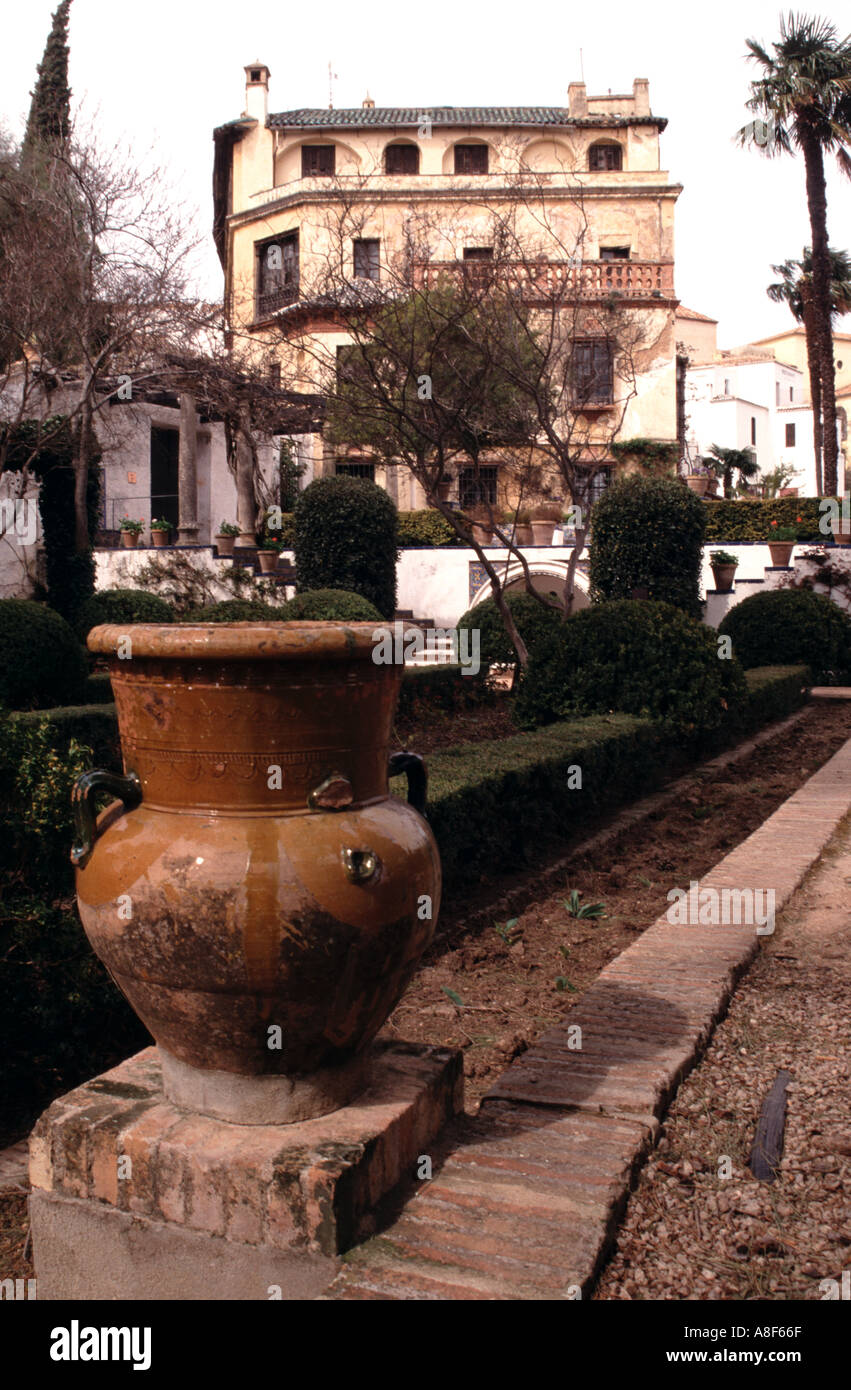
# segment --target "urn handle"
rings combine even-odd
[[[103,770],[93,770],[80,775],[71,791],[75,825],[75,839],[71,852],[71,862],[78,868],[84,868],[91,855],[97,835],[94,796],[101,790],[118,798],[128,811],[133,809],[142,802],[142,783],[137,773],[131,771],[125,777]]]
[[[398,752],[390,756],[387,774],[391,777],[405,773],[407,778],[408,792],[408,803],[422,815],[426,815],[428,777],[425,762],[419,755],[407,752]]]

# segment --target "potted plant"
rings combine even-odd
[[[534,545],[552,545],[555,526],[561,519],[562,513],[562,503],[543,503],[533,508],[531,523]]]
[[[700,497],[706,496],[708,492],[710,479],[715,475],[709,468],[702,464],[691,464],[685,478],[685,484]]]
[[[710,552],[710,562],[713,574],[716,592],[727,593],[732,591],[735,573],[738,563],[737,557],[729,552],[719,550]]]
[[[487,506],[480,504],[468,509],[467,514],[471,523],[474,538],[480,546],[492,545],[493,540],[493,524],[490,510]]]
[[[531,524],[531,514],[528,509],[522,508],[508,510],[505,514],[505,524],[509,534],[513,533],[514,543],[520,547],[533,544],[533,534]]]
[[[144,528],[143,521],[124,516],[120,520],[119,526],[120,532],[120,544],[122,548],[136,548]]]
[[[281,542],[276,541],[267,534],[262,537],[262,543],[257,552],[257,556],[262,574],[272,574],[277,570],[280,551],[283,547]]]
[[[167,545],[172,527],[170,522],[164,519],[152,519],[150,526],[152,542],[154,547],[161,548]]]
[[[772,566],[788,568],[793,549],[798,537],[797,526],[782,526],[774,519],[770,524],[769,538],[768,542]]]
[[[233,555],[236,537],[240,534],[240,527],[234,523],[222,521],[219,531],[215,537],[218,554],[225,557]]]

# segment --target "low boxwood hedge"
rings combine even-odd
[[[440,849],[445,887],[459,893],[485,875],[491,876],[521,865],[549,841],[563,843],[582,830],[588,816],[649,793],[671,767],[677,748],[650,720],[620,713],[561,722],[504,740],[454,746],[427,758],[429,777],[428,815]],[[746,672],[747,700],[741,721],[728,728],[728,742],[741,733],[743,722],[749,732],[792,712],[805,700],[809,674],[805,667],[773,667]],[[570,785],[580,768],[581,787]],[[404,796],[401,782],[393,782],[395,793]]]
[[[54,751],[65,754],[73,741],[92,750],[91,766],[121,772],[122,766],[115,703],[52,708],[48,710],[25,712],[9,715],[11,719],[26,727],[46,726],[49,745]]]
[[[444,664],[439,666],[407,667],[404,672],[397,713],[401,718],[414,718],[431,710],[455,711],[493,703],[499,694],[486,683],[486,666],[477,675],[465,675],[462,666],[453,664]]]

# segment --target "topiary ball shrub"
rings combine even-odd
[[[593,508],[590,553],[590,593],[592,602],[631,598],[635,589],[646,589],[648,599],[671,603],[696,618],[701,617],[700,582],[706,514],[703,502],[680,481],[634,475],[619,480],[606,490]]]
[[[88,659],[71,626],[53,609],[29,600],[0,599],[0,705],[13,710],[36,709],[76,704],[82,700],[88,675]]]
[[[76,622],[77,633],[84,643],[91,628],[102,624],[141,623],[170,623],[175,621],[175,612],[166,600],[144,590],[128,588],[100,591],[85,601],[80,608]]]
[[[337,476],[317,479],[299,495],[294,514],[295,527],[294,546],[299,591],[341,589],[362,595],[376,606],[382,618],[393,619],[396,608],[397,511],[393,501],[384,490],[366,479]]]
[[[467,611],[458,622],[458,629],[479,630],[480,660],[483,670],[494,664],[516,665],[517,655],[505,629],[502,618],[493,598],[489,598]],[[564,620],[557,611],[545,607],[537,600],[526,592],[511,592],[504,596],[519,633],[531,654],[543,638],[558,630]]]
[[[382,615],[374,605],[359,594],[339,589],[328,588],[298,594],[282,606],[281,619],[287,621],[365,621],[382,622]]]
[[[233,599],[217,602],[191,611],[184,621],[202,623],[263,622],[283,620],[283,606],[273,606],[260,600]]]
[[[817,679],[827,683],[840,681],[851,673],[851,618],[830,599],[807,590],[781,589],[753,595],[730,609],[719,626],[718,633],[731,639],[734,653],[744,668],[774,665],[807,664]]]
[[[736,659],[720,659],[716,633],[668,603],[623,600],[594,606],[573,615],[537,647],[522,680],[515,704],[516,719],[525,728],[575,716],[614,711],[646,716],[658,721],[669,735],[679,741],[700,741],[724,727],[733,730],[741,724],[748,700],[743,669]]]

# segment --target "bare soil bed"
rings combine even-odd
[[[525,880],[532,903],[515,918],[493,917],[492,924],[472,937],[463,909],[448,919],[404,998],[387,1022],[384,1035],[464,1049],[467,1107],[474,1114],[483,1093],[540,1032],[562,1020],[603,968],[667,909],[667,891],[699,877],[756,828],[851,736],[851,703],[818,703],[807,706],[791,734],[786,730],[739,762],[712,774],[697,768],[683,794],[674,803],[624,832],[606,852],[605,862],[589,862],[578,847],[559,891],[535,898],[535,872],[515,876],[514,883]],[[579,891],[581,904],[604,904],[605,918],[576,918],[565,907],[572,889]]]

